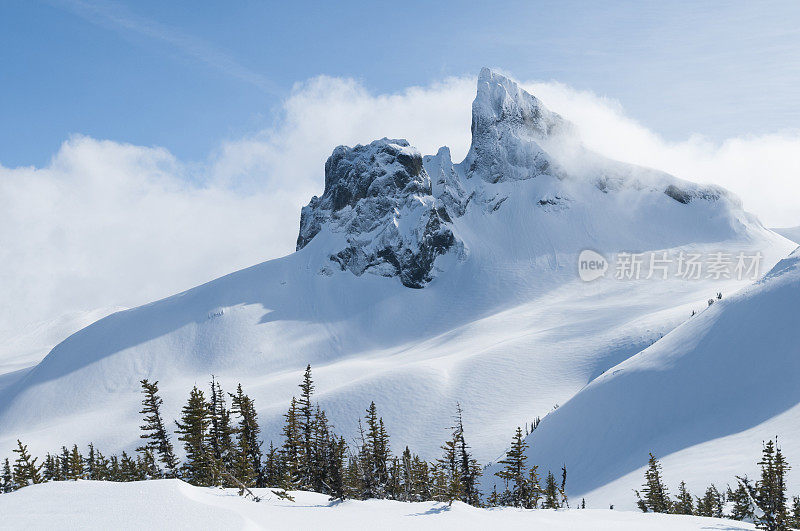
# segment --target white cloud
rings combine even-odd
[[[434,153],[440,145],[449,145],[457,161],[465,155],[469,144],[470,106],[474,93],[474,79],[452,78],[424,87],[414,87],[395,94],[373,95],[357,82],[323,76],[295,86],[275,126],[250,137],[226,141],[202,165],[178,161],[168,151],[76,136],[65,142],[46,168],[0,168],[0,283],[6,303],[0,309],[0,340],[21,326],[77,310],[116,305],[131,306],[179,291],[236,269],[293,251],[301,205],[323,188],[323,163],[335,145],[364,143],[383,136],[406,138],[424,153]],[[735,138],[716,146],[698,136],[672,144],[625,116],[620,104],[555,83],[526,83],[546,104],[577,123],[587,144],[609,156],[664,169],[687,179],[720,183],[742,196],[746,207],[760,215],[768,225],[800,224],[799,163],[800,135],[787,135]]]
[[[758,136],[744,135],[716,144],[698,133],[681,142],[669,142],[627,116],[619,102],[600,97],[589,92],[577,91],[559,83],[533,83],[524,85],[551,108],[577,124],[584,142],[593,149],[611,158],[656,168],[691,181],[718,184],[736,193],[742,200],[745,209],[757,214],[766,226],[775,227],[800,225],[800,155],[800,130]]]

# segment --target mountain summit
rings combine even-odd
[[[460,235],[475,234],[475,216],[491,215],[501,208],[551,212],[541,227],[543,232],[567,210],[578,210],[592,202],[602,201],[609,210],[621,210],[632,204],[659,210],[670,210],[673,224],[684,225],[698,212],[693,209],[672,208],[674,201],[684,206],[695,200],[723,205],[708,206],[715,213],[707,223],[710,230],[719,224],[720,234],[739,224],[730,215],[740,207],[736,199],[718,187],[696,185],[655,170],[609,160],[583,147],[575,126],[551,110],[509,78],[484,68],[478,76],[476,97],[472,105],[471,146],[464,161],[454,165],[445,146],[434,156],[423,156],[404,139],[379,139],[367,145],[338,146],[325,163],[325,186],[322,196],[315,196],[302,210],[297,248],[319,256],[316,271],[326,276],[343,270],[359,276],[365,273],[398,278],[405,287],[420,288],[432,281],[439,272],[464,260],[471,247]],[[512,212],[513,223],[527,225],[532,213]],[[489,234],[489,241],[477,242],[481,247],[497,242]],[[527,186],[514,188],[513,183],[528,181]],[[616,245],[641,246],[639,242],[622,243]]]

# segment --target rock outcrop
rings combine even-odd
[[[366,272],[385,276],[397,276],[407,287],[420,288],[433,278],[434,264],[438,256],[461,247],[451,229],[451,219],[445,207],[433,197],[430,179],[423,166],[421,154],[404,140],[384,139],[365,145],[337,147],[325,164],[325,188],[322,197],[315,197],[302,210],[297,249],[302,249],[323,231],[333,248],[326,248],[330,261],[342,270],[349,270],[358,276]]]

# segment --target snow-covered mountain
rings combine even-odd
[[[325,166],[325,190],[302,210],[297,252],[229,275],[164,300],[108,316],[59,343],[40,364],[0,391],[0,456],[20,437],[35,451],[52,449],[66,442],[94,442],[108,452],[137,445],[140,378],[160,380],[168,417],[176,417],[193,383],[204,385],[213,372],[229,389],[239,381],[256,402],[266,438],[277,438],[281,417],[307,363],[312,363],[319,399],[340,431],[351,435],[357,418],[374,399],[397,448],[408,444],[428,458],[438,454],[457,400],[464,407],[467,435],[480,461],[496,458],[503,451],[515,427],[566,402],[596,377],[648,346],[686,320],[719,290],[726,295],[752,282],[748,279],[726,278],[616,280],[613,271],[590,283],[578,279],[578,253],[589,248],[608,257],[623,251],[762,253],[762,268],[769,268],[794,249],[794,244],[761,226],[726,190],[685,182],[662,172],[608,160],[584,148],[571,125],[509,79],[485,68],[479,75],[472,121],[472,144],[465,161],[454,165],[447,147],[425,158],[404,140],[378,140],[365,146],[336,148]]]
[[[777,436],[790,462],[800,459],[800,314],[800,247],[754,285],[716,303],[672,331],[657,343],[605,372],[556,411],[547,416],[528,438],[530,458],[545,469],[557,470],[564,463],[568,467],[572,492],[601,504],[613,503],[622,508],[635,506],[632,490],[642,484],[644,458],[651,452],[662,458],[666,477],[674,490],[682,479],[698,495],[712,482],[723,488],[726,483],[735,484],[735,475],[757,476],[756,464],[763,441]],[[800,474],[790,474],[790,493],[800,491]]]

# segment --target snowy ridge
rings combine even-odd
[[[325,166],[325,191],[303,208],[297,253],[239,271],[174,296],[104,318],[58,344],[42,362],[0,392],[0,455],[8,454],[18,436],[38,454],[68,443],[94,443],[108,453],[138,445],[139,379],[159,380],[167,418],[176,418],[192,384],[204,385],[212,372],[228,390],[240,382],[257,405],[265,440],[278,441],[282,416],[306,364],[312,363],[319,399],[338,431],[349,438],[369,401],[374,400],[397,449],[408,444],[425,458],[437,457],[457,400],[465,410],[465,427],[477,458],[484,462],[501,454],[515,427],[566,402],[594,378],[667,335],[718,290],[727,295],[751,283],[748,279],[619,281],[609,276],[588,284],[577,279],[577,255],[586,248],[609,255],[624,250],[761,252],[769,268],[796,246],[765,228],[726,192],[685,182],[658,171],[606,160],[585,150],[571,135],[571,127],[508,79],[486,70],[481,73],[473,123],[473,148],[463,163],[454,164],[446,147],[426,158],[404,141],[383,139],[364,146],[337,148]],[[631,453],[631,463],[614,470],[622,473],[645,462]],[[615,480],[613,469],[602,477]]]

